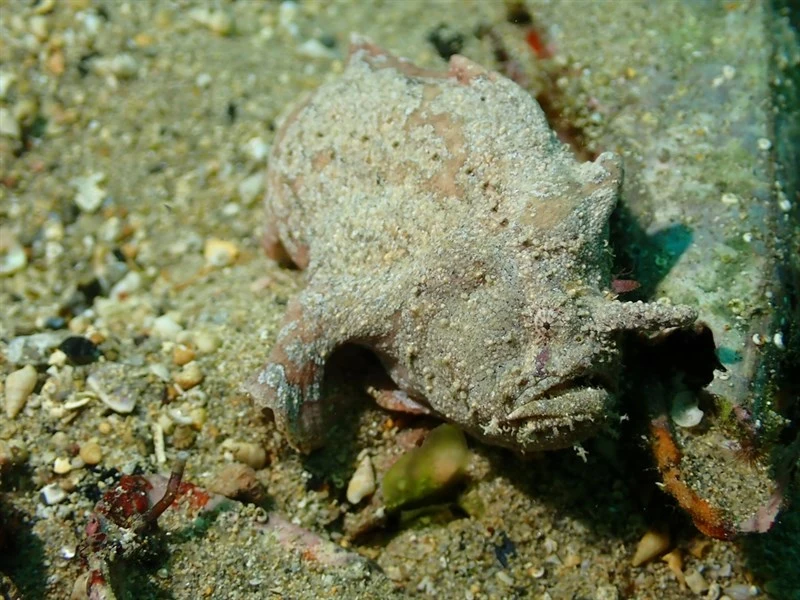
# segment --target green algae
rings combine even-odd
[[[389,510],[393,510],[415,504],[438,495],[449,488],[463,477],[469,457],[469,453],[464,434],[460,429],[448,424],[443,424],[430,432],[421,446],[406,453],[391,467],[382,479],[381,487],[386,506]]]

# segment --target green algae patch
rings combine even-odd
[[[381,488],[387,509],[392,510],[416,504],[439,495],[457,482],[464,476],[469,457],[469,453],[465,437],[461,430],[449,424],[443,424],[430,432],[421,446],[406,453],[388,470],[381,482]]]

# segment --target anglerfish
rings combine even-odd
[[[326,403],[322,388],[326,360],[343,344],[361,345],[375,354],[396,386],[376,394],[379,403],[389,408],[436,415],[484,442],[526,452],[568,447],[595,433],[616,411],[622,334],[691,326],[697,315],[693,308],[662,303],[622,302],[613,294],[608,222],[621,193],[622,169],[619,156],[605,151],[592,162],[580,162],[552,131],[537,101],[516,83],[457,54],[444,72],[423,69],[362,39],[355,38],[343,73],[296,104],[285,117],[272,146],[267,173],[265,247],[272,258],[289,260],[306,272],[306,287],[291,300],[267,362],[246,387],[257,403],[273,413],[278,427],[294,448],[307,453],[325,443],[327,431],[336,420],[349,417]]]

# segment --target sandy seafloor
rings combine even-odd
[[[302,287],[302,273],[279,268],[261,253],[263,173],[277,118],[289,102],[342,70],[349,31],[358,31],[425,66],[444,66],[428,35],[444,22],[443,37],[461,33],[465,55],[496,67],[492,44],[472,34],[481,23],[524,48],[504,3],[388,2],[201,2],[179,1],[1,0],[0,11],[0,225],[4,276],[0,280],[0,367],[2,378],[27,363],[37,367],[37,385],[16,416],[0,415],[0,508],[5,537],[0,562],[6,594],[14,583],[23,598],[68,598],[83,566],[74,552],[98,496],[124,472],[165,473],[179,450],[188,453],[187,480],[222,491],[221,474],[237,457],[258,467],[250,475],[266,508],[371,560],[369,568],[334,568],[255,531],[255,509],[237,505],[200,525],[176,509],[165,514],[166,547],[146,564],[129,563],[118,577],[126,598],[317,598],[321,597],[576,598],[798,598],[799,513],[788,510],[770,535],[729,542],[706,540],[658,489],[647,449],[635,424],[622,422],[615,433],[586,443],[587,457],[568,450],[523,461],[506,452],[472,443],[468,481],[439,507],[351,541],[344,520],[361,509],[347,504],[344,490],[361,452],[373,455],[375,464],[408,448],[418,431],[435,423],[391,415],[367,404],[351,413],[326,449],[307,459],[296,455],[239,391],[239,383],[266,358],[288,297]],[[642,11],[662,11],[653,21],[679,16],[684,9],[676,1],[649,8],[630,1],[622,12],[574,2],[530,4],[539,23],[575,18],[604,31],[604,37],[634,39]],[[638,542],[649,529],[669,531],[673,563],[657,559],[635,568],[630,562]],[[96,341],[103,357],[74,367],[55,348],[69,334]],[[14,365],[9,357],[15,338],[40,333],[39,345]],[[619,67],[625,59],[604,60],[608,47],[595,48],[594,77]],[[580,40],[559,41],[557,28],[548,32],[554,46],[580,46]],[[749,3],[732,3],[726,10],[747,12]],[[523,67],[536,80],[535,59]],[[216,265],[204,255],[216,248]],[[110,395],[113,408],[98,396]]]

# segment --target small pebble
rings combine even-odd
[[[43,42],[47,40],[49,33],[47,20],[44,16],[36,15],[29,20],[29,31],[36,37],[38,41]]]
[[[125,299],[141,288],[142,282],[142,277],[140,273],[136,271],[129,271],[121,280],[114,284],[109,293],[109,297],[120,300]]]
[[[348,502],[354,505],[359,503],[363,499],[370,496],[375,492],[376,486],[375,473],[369,456],[365,455],[359,463],[355,471],[348,484],[346,495]]]
[[[49,442],[55,449],[60,450],[65,450],[70,443],[70,439],[64,431],[57,431],[50,437]]]
[[[159,427],[165,435],[170,435],[174,430],[176,423],[169,415],[165,414],[161,414],[158,418],[157,423]]]
[[[207,419],[207,410],[203,407],[196,407],[191,409],[189,413],[190,423],[191,427],[197,431],[201,431]]]
[[[707,600],[718,600],[721,594],[721,586],[715,582],[710,584],[708,591],[704,598]]]
[[[783,332],[776,332],[773,336],[772,340],[775,347],[781,350],[785,350],[786,346],[784,341]]]
[[[664,531],[654,530],[650,530],[644,534],[639,542],[632,560],[632,565],[636,567],[646,563],[662,555],[670,548],[671,542],[669,534]]]
[[[105,180],[105,175],[102,173],[95,173],[83,177],[79,177],[72,180],[71,184],[76,188],[77,192],[74,198],[74,202],[82,212],[89,213],[94,213],[99,209],[106,197],[106,192],[97,185]]]
[[[152,363],[148,368],[150,372],[163,382],[167,382],[171,380],[171,376],[169,370],[167,366],[161,363]]]
[[[166,314],[156,318],[153,323],[150,334],[163,340],[174,341],[183,330],[182,326],[175,321],[170,315]]]
[[[735,584],[723,589],[724,593],[729,596],[733,600],[746,600],[758,596],[759,590],[755,586],[743,584]]]
[[[261,173],[256,173],[247,177],[240,182],[238,186],[238,191],[239,197],[245,205],[250,205],[261,196],[264,186],[264,175]]]
[[[543,545],[544,549],[547,554],[554,554],[558,550],[559,546],[558,542],[549,537],[544,539]]]
[[[17,80],[17,77],[15,73],[8,71],[0,71],[0,99],[6,99],[7,95],[14,84]],[[5,114],[1,111],[8,109],[0,109],[0,114]]]
[[[700,595],[707,591],[709,586],[703,577],[701,573],[695,570],[693,570],[686,574],[685,577],[686,584],[696,595]]]
[[[597,587],[594,597],[594,600],[619,600],[620,594],[616,586],[612,584],[602,584]]]
[[[245,143],[244,150],[253,160],[260,163],[265,160],[269,151],[269,145],[264,142],[261,138],[255,137]]]
[[[291,0],[285,0],[279,5],[278,21],[280,26],[288,31],[292,36],[297,35],[298,31],[298,27],[295,20],[299,11],[299,5],[295,2]]]
[[[53,317],[49,317],[44,320],[43,325],[44,328],[54,330],[64,329],[66,326],[66,320],[62,317],[55,316]]]
[[[66,354],[61,350],[57,349],[52,353],[48,359],[48,365],[52,366],[63,367],[67,362],[68,358]]]
[[[13,419],[21,412],[34,389],[37,381],[37,373],[35,367],[28,365],[20,369],[11,373],[6,377],[5,388],[5,411],[8,418]]]
[[[12,439],[7,441],[0,439],[0,470],[2,470],[7,466],[17,466],[25,463],[29,457],[29,453],[27,449],[20,440]]]
[[[155,41],[154,37],[147,33],[143,32],[139,32],[133,37],[133,41],[138,47],[142,48],[146,48],[152,46]]]
[[[254,503],[259,503],[265,499],[265,492],[263,486],[258,480],[254,469],[244,464],[238,463],[231,463],[222,468],[216,475],[209,485],[210,491],[231,498]]]
[[[80,458],[88,465],[96,465],[100,463],[103,457],[103,452],[101,446],[96,442],[91,441],[81,445],[79,452]]]
[[[9,363],[17,365],[29,364],[36,365],[46,365],[51,351],[60,344],[63,339],[63,335],[56,332],[46,332],[25,336],[19,336],[11,340],[8,345],[6,352],[6,358]]]
[[[113,76],[120,79],[131,79],[137,75],[139,67],[137,60],[131,54],[125,53],[121,53],[112,57],[106,58],[98,58],[92,61],[92,68],[94,72],[102,76]]]
[[[18,241],[15,235],[9,230],[5,228],[0,228],[0,276],[8,276],[23,270],[27,264],[27,256],[23,247]],[[3,121],[2,109],[0,109],[0,134],[2,134]]]
[[[47,485],[40,490],[41,497],[44,503],[48,505],[54,505],[59,503],[66,499],[68,493],[60,487],[57,483],[52,483]]]
[[[229,439],[222,443],[222,448],[227,451],[230,451],[234,459],[256,470],[263,469],[267,462],[267,457],[265,449],[260,444],[248,442],[240,442]]]
[[[503,583],[510,586],[513,585],[514,581],[505,571],[496,571],[496,578]]]
[[[39,0],[36,4],[33,10],[34,14],[41,15],[48,14],[52,12],[55,8],[57,0]]]
[[[223,267],[232,264],[238,256],[239,251],[236,245],[232,242],[227,241],[215,238],[210,238],[205,242],[204,251],[204,255],[207,265],[214,267]]]
[[[48,71],[54,75],[59,76],[63,74],[66,68],[66,63],[65,56],[62,50],[59,49],[52,52],[45,62],[45,66]]]
[[[203,8],[198,8],[190,11],[189,16],[191,20],[205,27],[209,30],[218,35],[223,36],[229,35],[234,30],[234,23],[232,17],[227,13],[221,10],[210,10]]]
[[[191,348],[182,344],[178,344],[173,348],[172,357],[173,363],[177,366],[183,366],[195,359],[196,354],[194,350]]]
[[[200,88],[205,88],[209,87],[213,80],[211,75],[207,73],[200,73],[195,80],[195,85]]]
[[[22,124],[26,124],[31,122],[35,119],[39,112],[39,102],[32,97],[26,96],[17,101],[17,102],[14,106],[14,117]]]
[[[83,15],[82,21],[85,33],[91,38],[96,37],[100,31],[103,21],[99,15],[93,11],[86,11]]]
[[[54,460],[53,471],[57,474],[62,475],[67,473],[71,471],[72,467],[69,459],[64,457],[59,457]]]
[[[178,450],[185,450],[192,447],[196,440],[197,434],[195,430],[188,426],[180,425],[175,428],[172,434],[171,445]]]
[[[193,334],[192,339],[197,349],[200,354],[208,354],[212,353],[218,349],[220,345],[220,338],[211,332],[201,331]]]
[[[173,376],[173,380],[184,390],[192,389],[203,381],[204,377],[199,365],[196,361],[192,361],[183,366],[181,370]]]
[[[6,108],[0,108],[0,136],[2,136],[14,139],[19,139],[21,135],[21,128],[18,121],[12,113]]]
[[[298,46],[297,51],[300,56],[317,59],[322,58],[329,59],[333,59],[337,58],[337,53],[333,50],[325,45],[317,39],[309,39]]]

